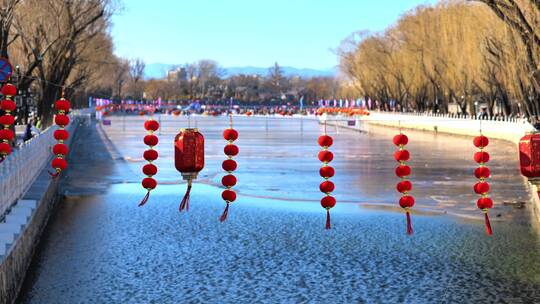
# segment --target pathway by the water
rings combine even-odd
[[[104,126],[106,135],[91,127],[81,130],[70,161],[71,170],[64,182],[66,196],[46,231],[20,299],[24,303],[243,303],[247,302],[286,303],[463,303],[529,301],[540,300],[540,245],[535,225],[531,224],[530,198],[518,171],[514,144],[494,140],[488,149],[492,157],[492,192],[497,205],[493,212],[495,236],[486,237],[474,202],[477,197],[472,190],[475,164],[471,158],[474,151],[470,138],[409,131],[412,159],[414,194],[423,213],[413,215],[414,236],[406,237],[404,214],[383,207],[397,205],[392,138],[394,130],[373,128],[371,134],[329,129],[334,139],[337,207],[332,210],[333,230],[324,230],[324,211],[317,202],[320,198],[316,139],[321,129],[316,121],[235,117],[235,126],[239,131],[238,183],[239,199],[232,205],[229,219],[223,225],[217,220],[224,206],[220,196],[221,162],[224,158],[222,132],[227,126],[227,117],[191,119],[190,124],[201,129],[206,138],[206,166],[193,189],[191,207],[187,214],[178,214],[178,205],[186,186],[174,168],[172,139],[180,128],[189,125],[185,117],[162,116],[160,133],[158,187],[145,207],[136,207],[145,192],[140,186],[144,130],[142,117],[112,117],[112,126]],[[473,216],[470,220],[444,213]],[[514,207],[520,202],[525,202],[525,208]]]

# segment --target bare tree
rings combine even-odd
[[[142,83],[143,77],[144,77],[145,63],[142,59],[134,59],[129,62],[129,66],[130,84],[129,83],[131,97],[135,99],[139,100],[143,98],[144,86]]]
[[[9,58],[8,52],[8,48],[18,37],[18,33],[11,33],[11,30],[15,13],[15,10],[20,1],[21,0],[2,0],[2,6],[0,9],[0,56],[5,58]]]
[[[38,112],[45,124],[50,122],[52,115],[52,104],[60,95],[62,87],[79,87],[88,80],[89,64],[80,60],[88,55],[88,49],[96,39],[105,39],[109,16],[106,10],[107,1],[101,0],[75,1],[47,0],[25,0],[19,7],[14,24],[21,39],[18,48],[22,78],[20,86],[24,89],[28,88],[34,80],[39,79],[39,85],[41,96],[38,106]]]
[[[283,77],[283,72],[277,61],[273,66],[269,68],[268,73],[268,79],[267,86],[274,97],[280,98],[284,91],[286,86],[285,79],[284,75]]]
[[[130,69],[130,65],[128,60],[123,59],[118,59],[118,62],[114,65],[115,69],[113,73],[114,87],[114,95],[120,99],[124,98],[123,97],[123,89],[128,80],[129,73]]]

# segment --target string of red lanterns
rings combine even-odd
[[[51,163],[51,167],[55,170],[53,173],[49,172],[52,178],[55,178],[59,176],[61,172],[67,168],[67,162],[66,157],[68,153],[68,147],[64,142],[69,136],[69,132],[64,128],[69,124],[70,120],[68,115],[70,108],[70,102],[64,98],[64,93],[62,90],[62,95],[61,99],[55,102],[55,109],[57,110],[57,114],[54,119],[55,123],[59,128],[59,129],[55,131],[54,136],[58,143],[53,147],[53,153],[55,156]]]
[[[204,167],[204,136],[195,128],[187,128],[180,131],[175,138],[175,167],[181,174],[184,180],[187,180],[187,190],[180,204],[179,209],[180,212],[189,210],[190,193],[192,188],[192,182],[197,178],[198,174]]]
[[[224,130],[223,134],[223,138],[227,141],[227,145],[224,148],[224,154],[228,157],[222,164],[223,169],[227,172],[227,175],[223,176],[222,181],[222,185],[228,188],[222,192],[222,198],[225,202],[226,206],[222,214],[219,219],[223,223],[227,218],[230,204],[236,200],[236,192],[230,188],[236,185],[238,179],[231,173],[237,168],[237,164],[233,158],[239,154],[239,148],[234,143],[238,138],[238,132],[233,128],[232,123],[232,113],[230,116],[230,125],[228,129]]]
[[[404,209],[406,213],[407,229],[407,234],[412,236],[413,232],[410,210],[414,205],[415,203],[414,197],[409,194],[412,189],[412,183],[408,179],[411,173],[411,168],[405,163],[410,159],[410,155],[409,151],[404,148],[408,143],[408,137],[400,132],[401,133],[393,137],[393,143],[400,148],[394,154],[394,159],[400,164],[395,168],[395,173],[401,180],[396,187],[397,191],[402,195],[399,201],[400,207]]]
[[[0,108],[6,113],[0,117],[0,123],[3,127],[3,129],[0,129],[0,163],[11,153],[11,147],[10,143],[14,140],[15,135],[13,131],[11,130],[11,126],[14,125],[15,121],[13,114],[16,108],[16,104],[13,100],[13,98],[16,94],[17,90],[13,84],[8,83],[3,85],[0,92],[4,95],[4,99],[0,103]]]
[[[489,142],[488,138],[482,135],[481,135],[474,138],[473,143],[479,150],[474,154],[474,159],[479,165],[479,167],[475,169],[474,174],[479,180],[473,187],[474,191],[482,197],[477,200],[477,207],[484,212],[486,232],[488,236],[493,234],[490,222],[488,212],[493,206],[493,201],[488,194],[490,189],[490,185],[486,180],[491,176],[490,170],[485,164],[489,162],[490,157],[489,153],[485,152],[484,148],[488,146]]]
[[[328,180],[336,174],[334,168],[328,165],[333,159],[333,153],[327,149],[333,144],[333,138],[326,133],[326,121],[324,127],[324,131],[323,135],[319,136],[318,140],[318,144],[321,146],[321,150],[318,154],[318,158],[323,164],[319,171],[320,175],[324,180],[320,185],[320,191],[326,195],[321,200],[321,205],[326,211],[326,222],[325,229],[331,229],[330,209],[336,205],[336,199],[330,194],[335,190],[335,186],[333,182]]]
[[[158,159],[159,153],[154,148],[159,142],[158,137],[154,134],[160,127],[159,123],[156,120],[150,119],[144,122],[144,127],[148,133],[143,140],[146,145],[150,148],[144,152],[143,157],[148,163],[143,166],[142,171],[147,177],[142,180],[142,187],[147,190],[147,194],[144,197],[139,204],[139,206],[145,205],[149,199],[150,193],[153,190],[157,187],[157,181],[152,177],[157,174],[158,170],[157,166],[153,162]]]

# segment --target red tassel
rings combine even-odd
[[[223,222],[227,219],[229,207],[229,203],[227,203],[226,207],[223,212],[219,220],[221,221],[219,222]]]
[[[59,176],[60,172],[53,173],[49,171],[48,172],[48,173],[51,177],[53,179],[57,178]]]
[[[138,206],[140,207],[144,205],[145,205],[148,200],[150,195],[150,191],[148,191],[144,198],[142,200],[139,204]]]
[[[409,211],[406,211],[407,228],[407,235],[411,235],[413,234],[413,230],[412,225],[411,216]]]
[[[331,229],[331,225],[330,214],[328,207],[327,209],[326,220],[326,224],[325,228],[327,229]]]
[[[485,222],[486,230],[486,234],[491,236],[493,233],[490,222],[489,217],[487,212],[485,212]]]
[[[184,211],[189,211],[189,205],[190,193],[192,185],[190,184],[188,184],[186,193],[185,194],[181,202],[179,209],[180,212]]]

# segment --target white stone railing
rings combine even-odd
[[[9,208],[25,193],[44,167],[53,157],[51,150],[56,141],[53,136],[54,131],[59,128],[56,126],[51,126],[33,138],[21,145],[0,164],[0,218],[4,215]],[[72,121],[66,129],[70,132],[70,137],[74,135],[73,131],[79,119],[78,116],[70,115]]]
[[[369,125],[378,125],[399,128],[414,129],[418,130],[439,132],[451,134],[470,136],[474,136],[478,135],[481,128],[483,134],[491,138],[507,140],[517,143],[522,136],[534,129],[532,125],[523,119],[510,118],[497,120],[493,119],[481,120],[469,117],[435,114],[400,113],[384,112],[372,112],[367,116],[356,116],[352,117],[342,116],[328,116],[327,119],[332,124],[346,126],[349,128],[368,131]],[[322,121],[324,117],[318,118]]]
[[[526,118],[512,117],[497,116],[497,117],[494,116],[483,119],[479,119],[477,116],[473,116],[464,114],[446,114],[426,112],[393,112],[375,111],[371,111],[371,115],[389,115],[410,116],[427,118],[427,117],[435,119],[439,118],[442,119],[450,119],[471,120],[494,121],[506,122],[513,123],[519,123],[524,124],[528,122]]]

